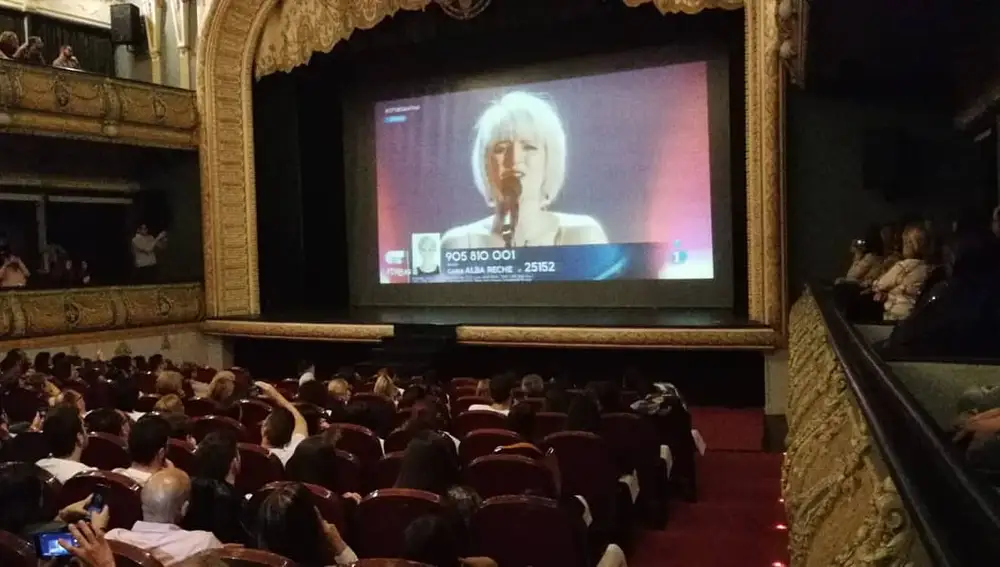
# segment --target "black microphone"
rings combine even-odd
[[[498,213],[501,221],[500,234],[504,241],[506,248],[512,248],[513,244],[515,227],[518,223],[519,209],[519,200],[521,195],[522,187],[519,176],[510,176],[502,179],[500,189],[501,198]]]

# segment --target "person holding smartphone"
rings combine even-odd
[[[274,408],[261,426],[262,446],[280,459],[283,465],[287,463],[294,453],[296,448],[308,435],[308,423],[298,409],[270,384],[259,381],[253,384],[260,390],[261,394],[275,402],[278,407]]]

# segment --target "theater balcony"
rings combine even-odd
[[[57,136],[136,145],[178,149],[196,149],[198,145],[198,115],[194,91],[112,78],[102,75],[58,68],[28,65],[0,59],[0,135],[9,133]]]
[[[783,467],[782,490],[790,526],[791,558],[793,565],[925,565],[954,566],[993,563],[1000,554],[1000,507],[995,474],[981,469],[972,470],[963,453],[953,444],[950,429],[957,415],[960,397],[970,386],[1000,384],[1000,365],[995,361],[885,360],[871,342],[887,335],[886,328],[854,326],[848,321],[829,288],[813,284],[792,308],[790,319],[790,349],[787,453]]]

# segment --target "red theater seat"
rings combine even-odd
[[[404,453],[401,451],[386,454],[375,466],[373,475],[374,483],[369,488],[375,490],[391,488],[394,486],[400,472],[402,459]]]
[[[227,565],[231,567],[297,567],[297,564],[290,560],[279,555],[265,551],[254,549],[225,547],[208,553],[208,555],[219,558]]]
[[[39,564],[35,552],[33,544],[26,541],[13,534],[4,531],[0,531],[0,565],[7,567],[38,567]]]
[[[10,448],[12,459],[17,461],[33,463],[48,456],[50,452],[46,440],[41,432],[25,432],[18,435],[10,441]]]
[[[162,563],[155,559],[151,553],[140,548],[117,540],[107,540],[112,552],[114,556],[115,567],[163,567]]]
[[[568,567],[584,567],[587,563],[586,545],[581,522],[577,523],[562,510],[553,499],[524,496],[497,496],[486,501],[473,517],[470,526],[470,541],[473,555],[489,557],[504,567],[518,567],[558,565]]]
[[[339,495],[323,487],[307,483],[302,483],[310,492],[314,503],[324,520],[335,525],[342,534],[347,534],[347,515],[344,504]],[[271,482],[255,491],[247,506],[247,513],[251,516],[255,515],[260,503],[273,491],[291,483],[285,481]]]
[[[126,441],[120,437],[105,433],[91,433],[88,437],[88,443],[81,456],[81,462],[86,465],[108,471],[118,468],[128,468],[131,464],[131,459]]]
[[[24,388],[17,387],[10,390],[4,394],[0,399],[2,407],[7,414],[9,423],[14,423],[23,422],[30,423],[34,420],[39,408],[48,406],[47,402],[42,396],[35,392]]]
[[[190,475],[194,473],[194,455],[193,450],[187,442],[176,439],[169,439],[167,447],[167,458],[178,468],[186,472]]]
[[[141,488],[138,483],[125,476],[114,473],[102,471],[92,471],[79,474],[69,479],[64,485],[59,495],[59,508],[64,507],[87,498],[92,494],[98,486],[106,486],[105,502],[113,512],[111,515],[109,529],[120,528],[131,529],[135,522],[142,519],[142,513],[140,495]]]
[[[465,411],[453,419],[452,424],[452,433],[461,440],[471,431],[485,429],[505,429],[507,420],[506,416],[493,411],[485,410],[479,411]]]
[[[360,494],[364,493],[366,489],[364,479],[364,475],[360,459],[351,453],[341,449],[336,449],[335,453],[337,460],[337,477],[335,481],[335,487],[340,494],[351,492]]]
[[[563,431],[566,425],[567,417],[566,413],[546,412],[540,412],[536,414],[535,425],[535,434],[538,439],[543,439],[551,434]]]
[[[459,447],[459,456],[462,464],[467,465],[477,458],[491,454],[499,447],[516,444],[523,441],[517,433],[504,429],[477,429],[470,432],[463,438]]]
[[[352,424],[335,424],[340,436],[337,446],[342,449],[356,456],[359,460],[363,469],[368,470],[383,456],[382,444],[377,436],[370,430],[364,427]]]
[[[222,416],[210,415],[196,418],[192,420],[191,425],[192,436],[199,442],[209,433],[216,431],[228,431],[235,435],[239,442],[246,442],[250,439],[246,428],[239,422],[231,418]]]
[[[555,482],[551,471],[539,461],[518,455],[495,454],[476,458],[465,470],[465,481],[483,498],[505,495],[523,495],[528,494],[536,496],[556,497]]]
[[[461,397],[453,396],[450,406],[450,413],[453,418],[458,416],[468,411],[471,406],[476,404],[489,405],[492,403],[488,398],[475,396],[465,396]]]
[[[399,489],[377,490],[364,498],[357,508],[358,536],[358,543],[355,550],[360,557],[374,557],[397,556],[402,555],[404,531],[414,519],[429,514],[441,514],[442,510],[439,497],[435,494],[419,490]]]
[[[255,492],[266,485],[274,482],[281,481],[284,477],[284,470],[280,459],[261,446],[244,443],[239,443],[237,447],[240,457],[240,471],[235,480],[235,485],[238,491],[244,494],[249,494]]]
[[[565,431],[548,435],[543,442],[543,450],[553,448],[562,474],[562,490],[564,494],[581,495],[588,501],[595,524],[608,529],[616,521],[615,500],[618,494],[618,470],[611,450],[604,439],[592,433],[579,431]]]
[[[156,404],[159,400],[159,396],[153,395],[143,395],[138,398],[134,407],[136,412],[145,413],[153,412]]]
[[[190,417],[195,418],[205,416],[216,415],[219,411],[218,405],[212,400],[200,397],[195,397],[184,401],[185,413]]]

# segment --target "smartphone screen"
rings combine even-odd
[[[87,508],[87,512],[91,514],[100,512],[105,507],[105,503],[108,487],[105,485],[97,485],[92,495],[90,504]]]
[[[44,532],[35,534],[34,539],[36,554],[40,559],[49,559],[68,556],[71,554],[59,544],[59,540],[64,540],[75,546],[79,545],[78,543],[69,531],[59,531],[55,532]]]

